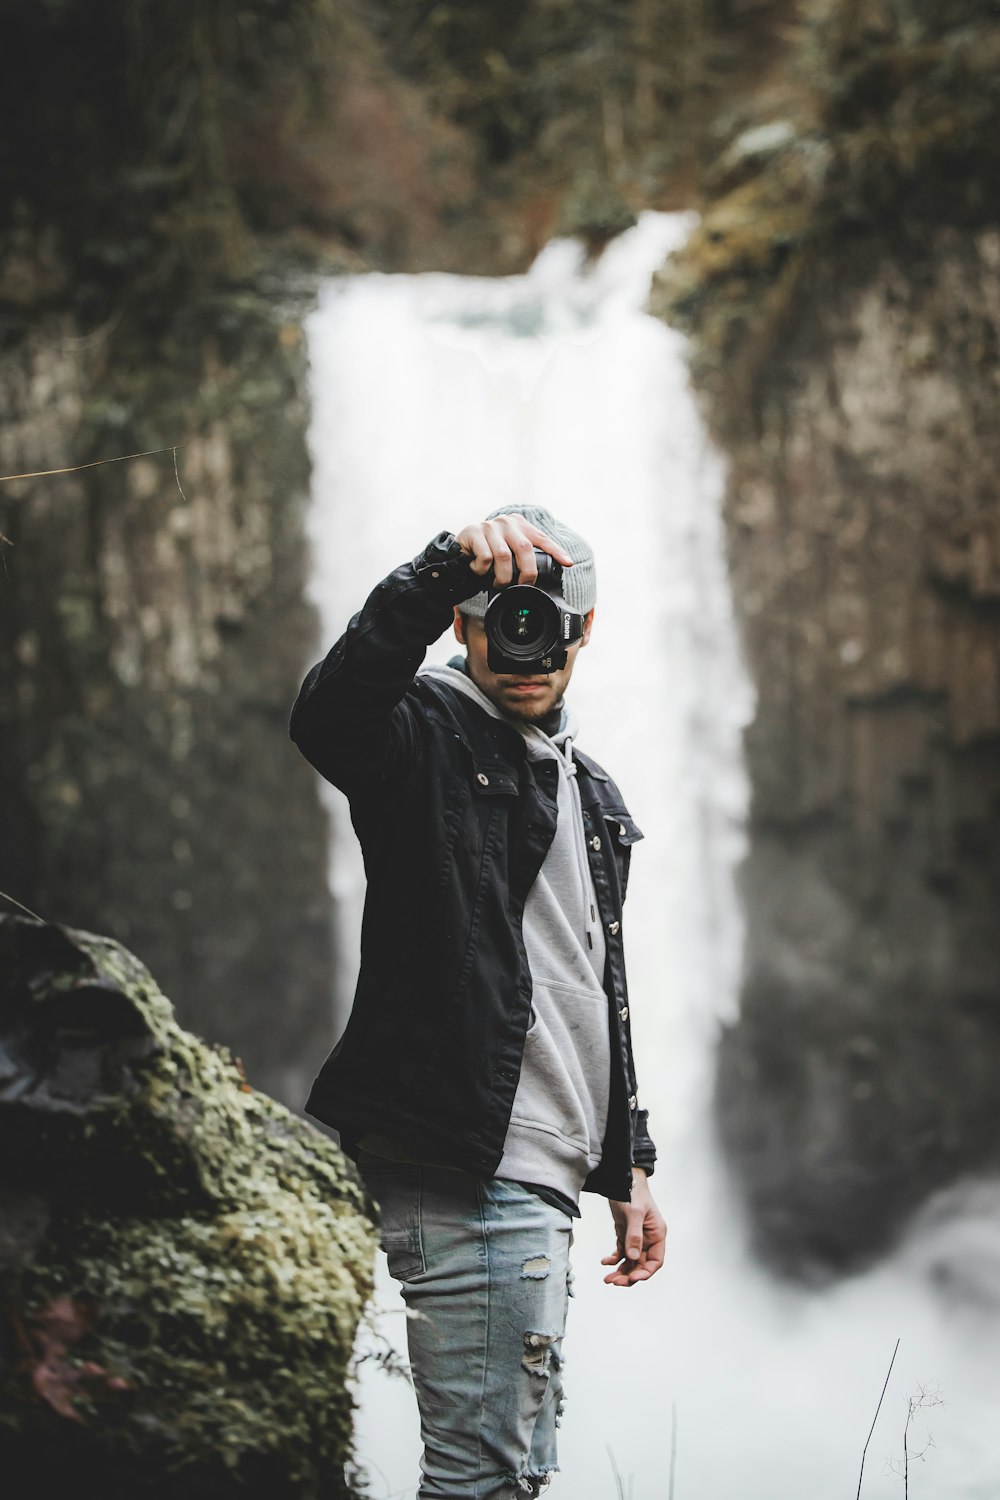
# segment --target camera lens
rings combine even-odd
[[[538,618],[538,611],[529,606],[524,606],[507,611],[502,617],[504,634],[525,644],[532,643],[539,633],[540,625]]]
[[[560,620],[559,610],[549,595],[532,586],[516,585],[505,591],[489,612],[488,631],[504,655],[518,661],[529,661],[550,655],[560,644],[559,630]]]

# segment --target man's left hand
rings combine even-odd
[[[603,1258],[601,1264],[615,1267],[604,1279],[606,1284],[629,1287],[649,1279],[661,1268],[664,1257],[667,1227],[652,1197],[645,1174],[640,1168],[633,1170],[633,1188],[630,1202],[611,1201],[610,1206],[617,1233],[617,1243],[613,1253]]]

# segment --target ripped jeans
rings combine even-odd
[[[365,1153],[358,1164],[371,1194],[381,1206],[382,1244],[406,1304],[409,1353],[420,1414],[423,1451],[419,1500],[485,1500],[537,1495],[556,1467],[556,1431],[562,1408],[562,1345],[570,1286],[569,1250],[572,1240],[572,1219],[514,1181],[480,1179],[462,1171],[389,1162]]]

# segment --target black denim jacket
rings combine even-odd
[[[368,886],[363,920],[361,969],[349,1024],[312,1088],[306,1111],[340,1131],[347,1145],[369,1132],[393,1136],[441,1161],[490,1177],[501,1159],[529,1022],[532,988],[521,928],[524,901],[555,835],[558,768],[550,761],[529,761],[521,733],[431,678],[414,677],[427,649],[450,626],[453,607],[482,587],[452,535],[445,532],[379,584],[325,659],[308,673],[292,712],[289,734],[317,771],[347,794],[364,857]],[[605,771],[574,748],[589,858],[606,939],[612,1067],[610,1103],[602,1159],[584,1187],[614,1199],[629,1198],[632,1163],[651,1173],[656,1153],[636,1098],[621,928],[631,845],[642,836]]]

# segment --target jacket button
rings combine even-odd
[[[595,851],[599,851],[601,847],[601,840],[599,836],[595,835],[591,841],[591,846]]]
[[[608,924],[608,931],[613,936],[617,934],[620,928],[620,923],[617,919]]]
[[[633,1095],[629,1097],[628,1103],[630,1110],[635,1110],[637,1106],[637,1095]]]
[[[432,570],[431,577],[437,579],[440,575],[439,570]]]
[[[619,833],[620,837],[624,838],[627,832],[626,828],[624,824],[619,824]]]
[[[627,1020],[629,1014],[629,1010],[627,1005],[620,1010],[620,1019],[623,1021]]]
[[[477,781],[483,786],[487,786],[489,783],[489,778],[483,773],[477,773]]]

